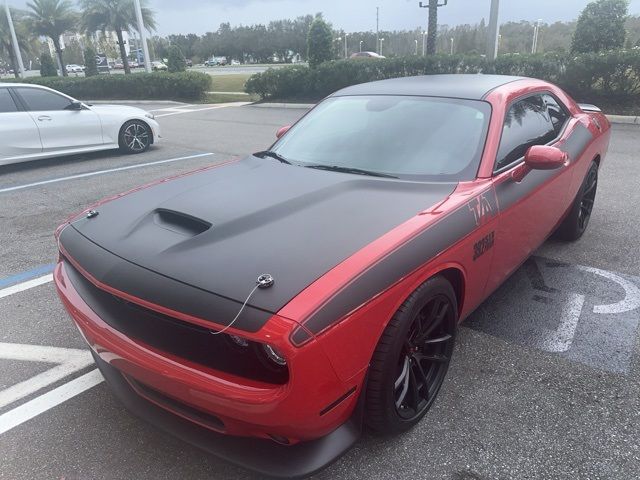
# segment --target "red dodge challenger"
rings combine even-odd
[[[326,466],[355,443],[363,425],[384,433],[401,433],[418,423],[434,402],[450,364],[457,326],[520,266],[553,232],[568,240],[577,240],[587,228],[594,203],[598,177],[610,140],[610,123],[596,107],[577,104],[558,87],[539,80],[491,75],[444,75],[394,79],[348,87],[326,98],[291,128],[282,128],[273,147],[248,157],[149,185],[98,203],[62,225],[57,232],[60,255],[54,278],[60,298],[85,338],[108,384],[128,408],[151,422],[212,453],[265,474],[285,477],[306,476]]]

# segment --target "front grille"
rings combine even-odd
[[[168,396],[130,377],[124,376],[138,394],[150,401],[172,412],[180,415],[196,423],[220,432],[224,432],[225,426],[223,422],[219,417],[196,408]]]
[[[127,301],[97,287],[81,274],[69,261],[64,261],[65,269],[75,288],[83,299],[102,320],[116,330],[131,338],[136,339],[154,348],[195,363],[221,371],[249,379],[278,385],[285,384],[288,380],[288,371],[286,367],[279,368],[267,360],[259,344],[252,342],[246,348],[236,346],[227,335],[212,335],[213,330],[168,316]]]

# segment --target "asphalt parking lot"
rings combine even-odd
[[[640,468],[640,343],[637,332],[640,321],[640,166],[640,126],[615,125],[609,156],[601,173],[598,197],[589,230],[579,242],[569,245],[550,240],[462,326],[450,372],[435,405],[418,427],[401,437],[387,438],[366,433],[354,449],[316,477],[321,479],[402,478],[469,480],[492,479],[637,479]],[[147,153],[136,156],[102,153],[0,167],[0,475],[0,479],[202,479],[257,478],[252,474],[208,455],[139,420],[122,408],[93,370],[83,340],[61,307],[48,276],[56,255],[53,231],[68,215],[101,198],[154,180],[269,147],[278,128],[296,120],[305,110],[261,108],[235,105],[197,106],[146,105],[159,117],[165,139]]]

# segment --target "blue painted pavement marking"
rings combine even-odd
[[[1,279],[0,280],[0,289],[33,279],[50,273],[54,270],[56,264],[46,264],[27,271],[23,272]]]

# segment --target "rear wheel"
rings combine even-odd
[[[394,315],[380,339],[372,360],[369,372],[366,395],[366,423],[375,430],[384,433],[397,433],[405,431],[417,424],[430,408],[438,393],[446,375],[453,351],[457,321],[457,303],[455,293],[449,282],[441,277],[434,277],[423,284],[406,300]]]
[[[569,213],[558,229],[557,234],[562,240],[573,241],[578,240],[584,233],[588,227],[596,197],[598,181],[598,164],[594,161],[591,165]]]
[[[150,127],[145,122],[138,120],[132,120],[125,123],[120,130],[119,141],[120,150],[126,153],[136,154],[145,152],[151,144],[152,138],[152,133]]]

